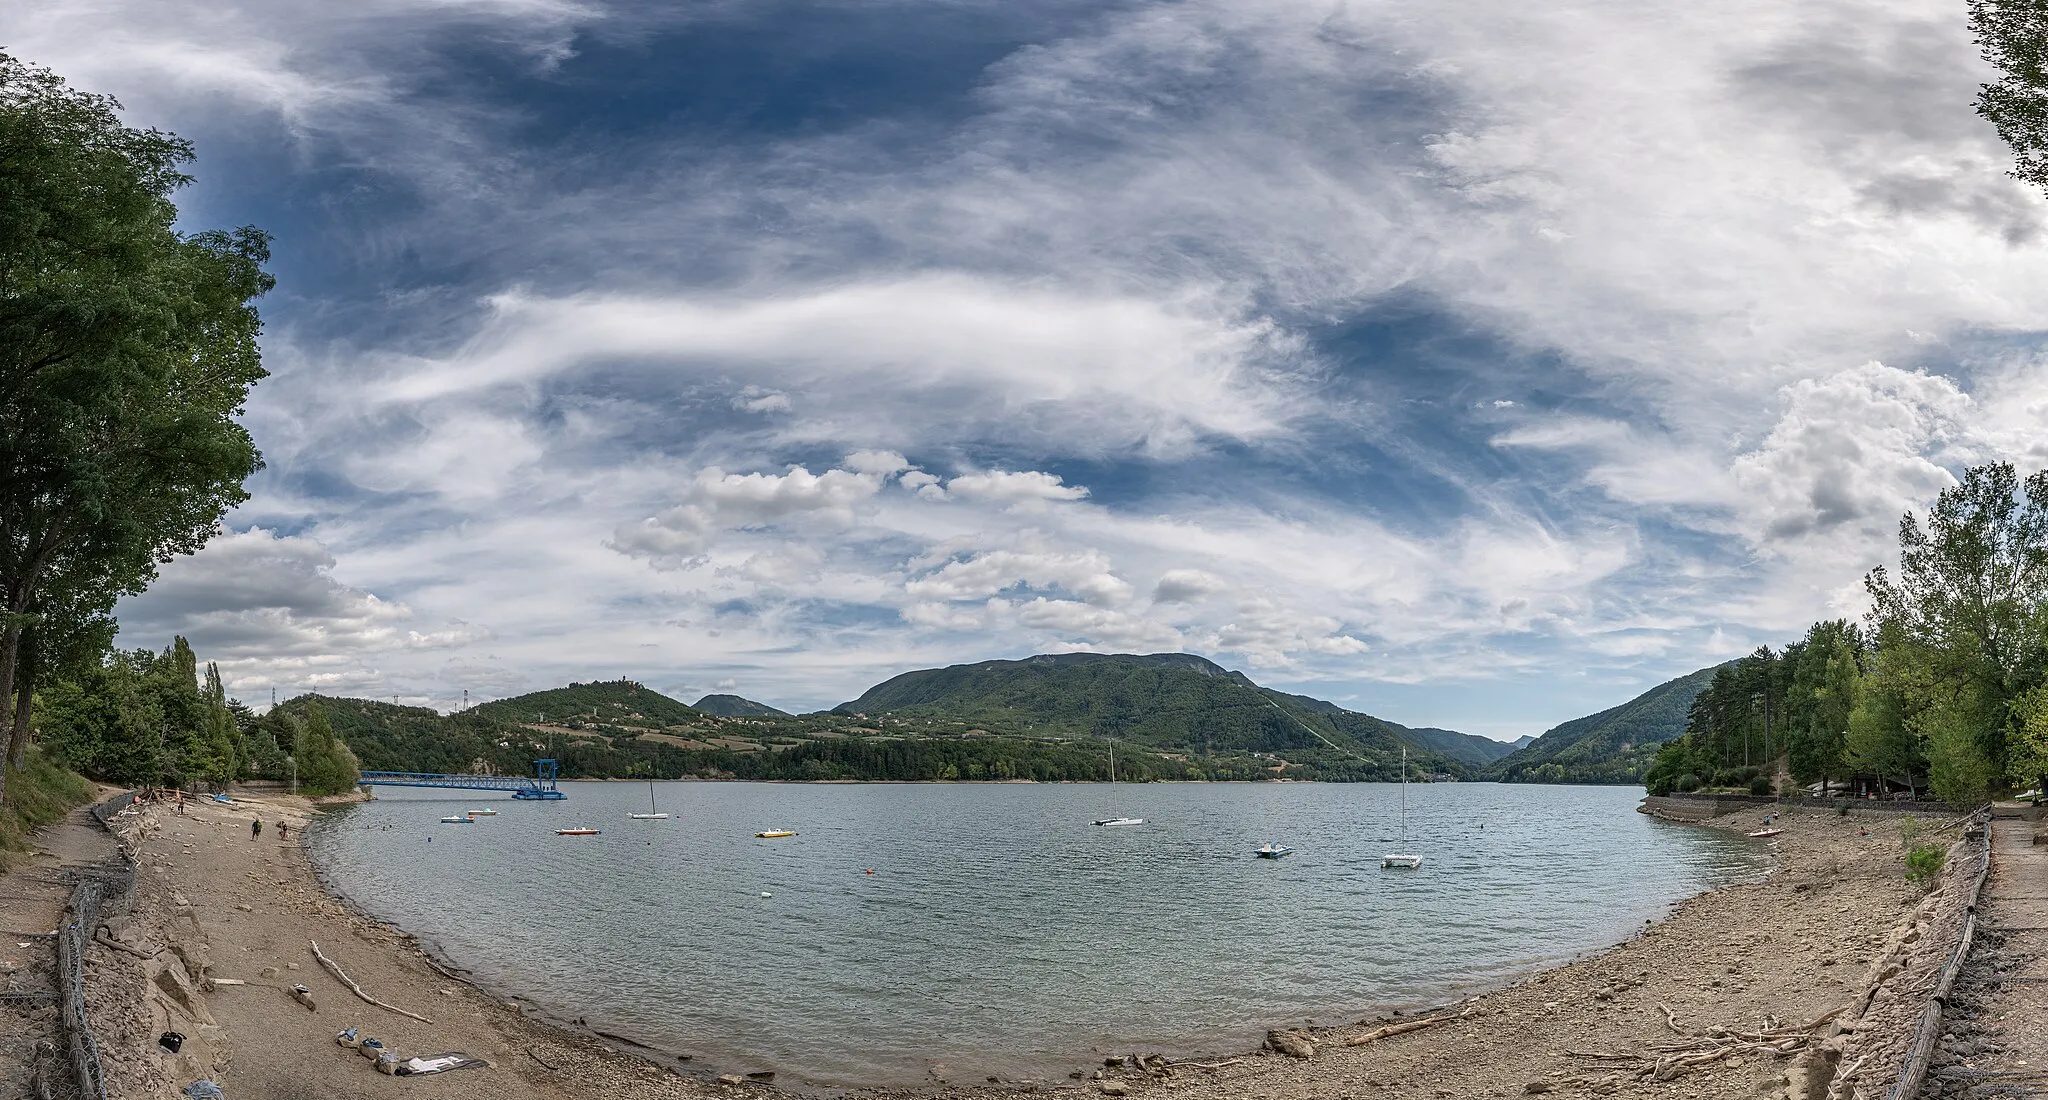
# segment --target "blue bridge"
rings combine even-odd
[[[376,785],[510,791],[515,799],[536,800],[561,800],[568,796],[557,789],[557,761],[553,759],[535,760],[535,775],[531,777],[509,777],[478,775],[372,771],[360,772],[359,783],[365,786]]]

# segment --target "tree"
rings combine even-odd
[[[2016,166],[2013,175],[2048,191],[2048,3],[2043,0],[1969,0],[1970,26],[1985,60],[2001,72],[1996,82],[1980,86],[1976,112],[1991,123],[2015,154]]]
[[[324,708],[316,701],[309,705],[295,737],[293,756],[297,763],[299,784],[305,793],[316,796],[338,794],[353,789],[359,777],[357,759],[347,746],[335,738]]]
[[[1787,648],[1788,660],[1793,666],[1784,706],[1790,772],[1801,786],[1841,776],[1847,767],[1847,734],[1861,676],[1859,661],[1862,649],[1860,633],[1847,619],[1814,623],[1803,641]]]
[[[1881,637],[1872,667],[1859,684],[1849,719],[1845,747],[1850,763],[1860,770],[1905,778],[1911,785],[1912,777],[1923,772],[1926,764],[1916,732],[1910,723],[1909,696],[1903,680],[1910,657],[1900,639]]]
[[[2041,609],[2048,604],[2048,471],[2020,481],[2010,463],[1994,463],[1968,469],[1957,484],[1941,491],[1923,527],[1909,511],[1900,522],[1900,568],[1896,581],[1882,565],[1866,576],[1866,587],[1873,599],[1872,623],[1888,648],[1912,656],[1911,662],[1892,661],[1898,684],[1911,693],[1908,708],[1940,723],[1943,751],[1954,754],[1965,737],[1991,775],[2003,770],[2005,732],[2012,718],[2011,701],[2041,678]],[[1975,763],[1959,762],[1964,771],[1978,767]]]
[[[178,169],[193,156],[190,145],[173,135],[123,126],[115,100],[73,90],[53,74],[0,53],[0,720],[12,733],[17,670],[25,635],[52,613],[53,594],[68,589],[109,598],[142,590],[160,563],[203,546],[227,509],[247,498],[241,483],[261,465],[249,435],[235,421],[250,389],[264,374],[255,340],[260,324],[250,301],[270,289],[267,236],[252,228],[189,234],[177,232],[170,194],[189,180]]]

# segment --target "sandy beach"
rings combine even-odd
[[[1141,1050],[1062,1080],[938,1085],[924,1092],[874,1091],[865,1096],[1157,1095],[1272,1098],[1577,1096],[1772,1097],[1877,1096],[1891,1080],[1926,987],[1959,932],[1959,882],[1974,872],[1973,858],[1951,858],[1941,886],[1929,893],[1905,882],[1898,824],[1894,818],[1793,810],[1782,817],[1769,876],[1695,897],[1627,941],[1507,988],[1429,1013],[1362,1020],[1350,1026],[1272,1033],[1265,1049],[1171,1063]],[[133,918],[111,922],[92,957],[93,1021],[107,1052],[115,1096],[169,1097],[197,1078],[218,1080],[229,1098],[450,1097],[726,1097],[775,1094],[775,1085],[718,1075],[735,1069],[632,1055],[619,1041],[541,1022],[530,1007],[504,1002],[442,970],[408,936],[363,917],[325,892],[299,841],[314,808],[301,799],[261,795],[236,804],[137,808],[114,823],[140,868]],[[406,1078],[379,1075],[358,1051],[336,1044],[334,1033],[352,1025],[407,1057],[461,1051],[490,1065]],[[367,993],[424,1021],[363,1002],[315,959],[313,943]],[[1747,812],[1698,826],[1748,831],[1760,822]],[[178,1054],[163,1053],[156,1040],[167,1029],[187,1037]],[[1960,841],[1952,822],[1938,839]],[[292,994],[307,986],[311,1008]]]

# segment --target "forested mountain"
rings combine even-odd
[[[1004,733],[1122,740],[1161,749],[1205,755],[1234,752],[1272,753],[1356,770],[1356,778],[1392,777],[1405,744],[1418,766],[1464,774],[1476,749],[1460,735],[1438,730],[1418,738],[1403,727],[1323,701],[1262,688],[1248,678],[1190,653],[1148,655],[1069,653],[920,670],[895,676],[835,710],[841,714],[882,715],[913,723],[968,723]]]
[[[693,725],[703,713],[631,680],[574,683],[562,688],[540,691],[478,705],[470,712],[517,723],[547,722],[560,725],[576,722],[597,722],[629,725],[658,730],[674,724]]]
[[[1617,707],[1560,724],[1518,750],[1500,758],[1485,770],[1483,777],[1509,782],[1593,783],[1641,783],[1660,746],[1684,734],[1692,701],[1711,682],[1718,665],[1666,682]]]
[[[789,717],[788,712],[732,694],[708,694],[691,706],[699,712],[724,717]]]

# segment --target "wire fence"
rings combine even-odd
[[[99,1042],[93,1033],[87,1008],[85,962],[90,941],[106,913],[131,906],[136,877],[134,866],[124,850],[120,857],[100,865],[75,870],[73,891],[57,934],[58,994],[63,1034],[76,1081],[77,1095],[87,1100],[107,1100],[109,1094]],[[132,804],[136,795],[127,791],[94,807],[91,814],[102,827]]]

